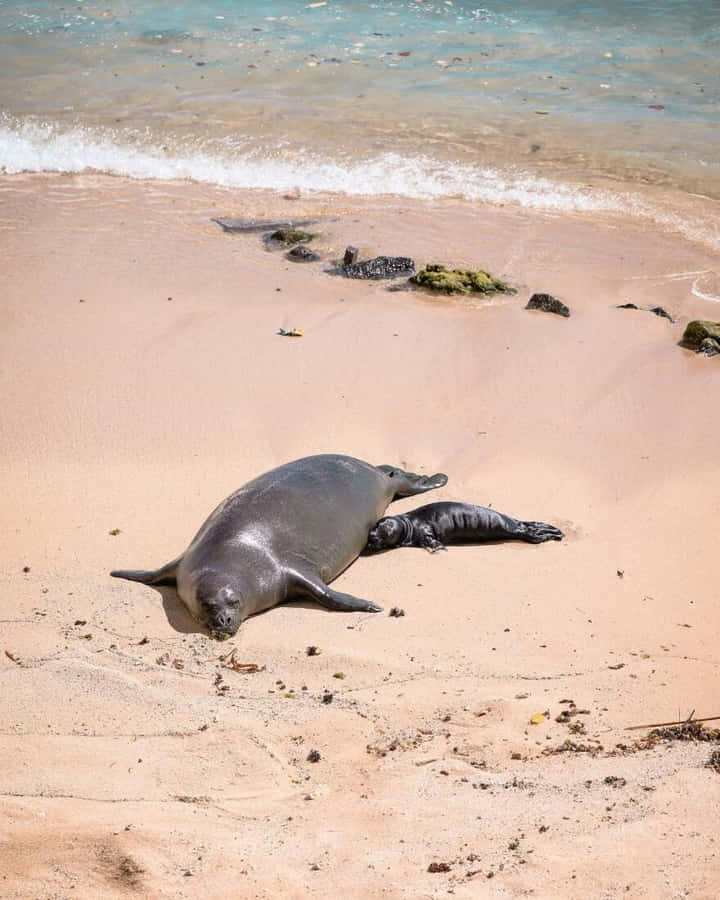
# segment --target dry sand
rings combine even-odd
[[[692,272],[718,271],[717,257],[674,236],[628,221],[388,200],[299,199],[102,178],[33,176],[0,180],[4,281],[0,325],[2,553],[1,643],[0,895],[7,897],[356,897],[716,898],[720,881],[717,831],[720,777],[705,765],[712,745],[675,742],[636,752],[616,751],[646,733],[625,731],[629,725],[720,713],[718,535],[718,363],[676,346],[688,318],[720,318],[720,306],[691,295]],[[468,547],[434,555],[410,549],[358,561],[337,583],[339,589],[405,609],[405,616],[331,613],[311,606],[282,606],[246,622],[235,639],[220,646],[201,633],[172,594],[108,578],[113,567],[156,567],[181,552],[216,502],[253,476],[292,458],[328,450],[450,476],[448,486],[423,499],[460,499],[560,525],[568,536],[561,544]],[[357,243],[364,257],[385,253],[487,268],[518,286],[517,296],[482,302],[387,292],[385,284],[349,282],[266,251],[258,236],[226,236],[209,218],[221,215],[324,215],[317,244],[328,259]],[[522,309],[530,292],[551,291],[572,307],[570,319]],[[219,656],[235,648],[236,659],[263,667],[253,675],[222,669]],[[578,704],[584,735],[555,720],[570,698]],[[614,307],[621,302],[664,306],[678,321]],[[569,739],[597,751],[553,753]],[[277,337],[278,327],[304,329],[301,340]]]

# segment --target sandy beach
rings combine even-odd
[[[630,726],[720,715],[718,523],[718,363],[677,346],[689,319],[720,320],[720,305],[692,293],[693,284],[719,278],[717,253],[639,220],[438,201],[246,192],[180,183],[145,183],[104,176],[19,175],[0,179],[0,223],[5,279],[0,314],[0,492],[2,496],[0,894],[5,897],[402,898],[716,898],[720,881],[717,829],[720,776],[705,764],[717,743],[675,741],[636,746],[648,733]],[[457,547],[435,555],[411,548],[355,562],[335,586],[383,605],[381,615],[332,613],[309,604],[278,607],[247,621],[232,641],[216,644],[187,614],[174,593],[110,579],[112,568],[156,568],[179,554],[217,503],[250,478],[293,458],[333,451],[426,473],[447,472],[445,489],[394,505],[399,512],[432,500],[461,500],[556,524],[567,536],[561,543]],[[384,254],[490,270],[518,290],[485,300],[388,291],[386,282],[348,281],[325,271],[350,243],[366,258]],[[226,235],[211,219],[217,216],[315,218],[320,263],[297,264],[266,248],[259,235]],[[569,319],[523,309],[534,291],[550,292],[571,307]],[[221,658],[230,652],[259,671],[235,672]],[[300,339],[278,337],[278,329],[302,328]],[[647,311],[661,305],[675,322]]]

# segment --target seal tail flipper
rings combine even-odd
[[[449,478],[443,473],[438,473],[429,476],[406,472],[400,468],[387,465],[381,465],[376,467],[391,479],[392,478],[395,491],[393,500],[411,496],[444,486]]]
[[[177,569],[182,557],[181,556],[157,570],[114,570],[110,572],[110,576],[150,585],[176,585],[176,579]]]

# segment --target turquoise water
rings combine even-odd
[[[393,0],[371,3],[329,0],[324,3],[276,2],[109,3],[0,2],[0,164],[5,172],[98,170],[140,177],[183,177],[238,186],[343,190],[356,193],[456,194],[491,201],[580,208],[598,202],[578,186],[616,180],[633,184],[655,184],[720,197],[720,2],[659,2],[497,2],[485,7],[467,0]]]

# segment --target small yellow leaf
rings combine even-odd
[[[313,2],[309,4],[308,4],[306,8],[315,8],[324,6],[327,2],[327,0],[318,0],[318,2]]]
[[[545,721],[545,717],[543,713],[538,713],[531,716],[530,723],[535,725],[543,723]]]

